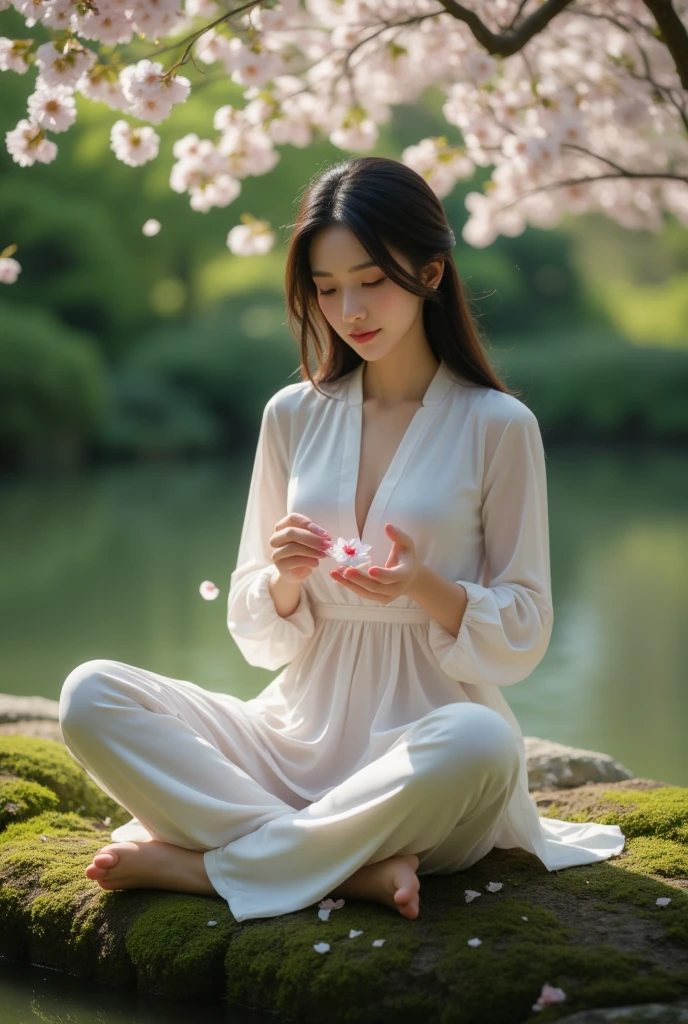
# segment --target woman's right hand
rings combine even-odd
[[[309,576],[332,545],[332,540],[329,534],[306,516],[298,513],[292,513],[277,523],[269,542],[273,548],[272,561],[277,568],[282,579],[292,583],[300,583]],[[317,533],[322,529],[322,534]]]

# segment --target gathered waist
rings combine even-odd
[[[423,608],[405,608],[384,606],[370,607],[311,601],[311,608],[314,618],[407,623],[426,623],[431,621],[431,615]]]

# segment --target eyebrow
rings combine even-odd
[[[373,259],[364,263],[359,264],[350,268],[348,273],[352,273],[358,270],[377,265],[377,264]],[[316,270],[311,272],[313,277],[333,277],[332,273]]]

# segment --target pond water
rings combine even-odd
[[[57,698],[64,678],[79,663],[104,656],[247,699],[258,694],[277,673],[247,666],[227,631],[224,617],[229,576],[234,568],[251,467],[245,459],[100,468],[69,477],[3,481],[0,508],[0,658],[3,692]],[[555,624],[551,644],[541,664],[527,680],[502,690],[526,734],[611,754],[636,775],[688,786],[688,689],[685,685],[688,643],[688,453],[678,450],[550,449],[546,451]],[[120,1019],[112,991],[70,1011],[68,999],[81,1000],[84,984],[49,970],[9,985],[6,967],[0,971],[0,1004],[6,1024],[33,1020],[30,1008],[37,994],[49,992],[53,1015],[37,1019],[89,1022],[138,1021],[130,1008]],[[203,601],[197,587],[208,578],[222,591],[217,601]]]
[[[82,980],[51,968],[14,963],[0,956],[0,1019],[3,1024],[125,1024],[274,1024],[274,1016],[235,1006],[227,1007],[213,1003],[200,1003],[198,998],[189,1003],[119,989]]]

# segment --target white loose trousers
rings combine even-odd
[[[260,735],[240,699],[121,662],[103,659],[85,662],[70,673],[60,692],[59,717],[65,745],[97,785],[134,816],[134,820],[112,831],[111,841],[152,838],[202,852],[210,883],[227,902],[236,921],[282,915],[317,903],[360,868],[397,854],[418,854],[418,874],[447,874],[471,866],[491,850],[497,825],[518,783],[520,763],[517,739],[507,721],[495,710],[469,702],[450,703],[434,709],[410,725],[386,751],[311,803],[290,789],[269,764]]]

